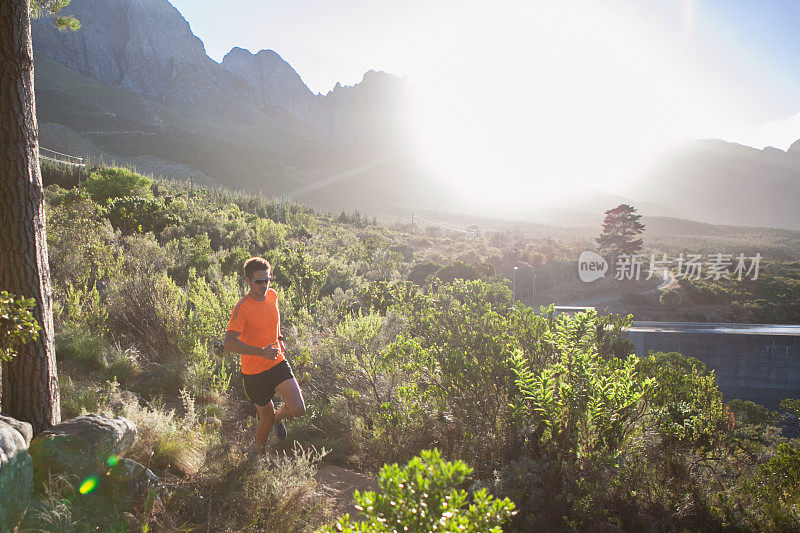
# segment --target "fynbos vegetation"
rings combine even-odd
[[[515,531],[615,528],[643,530],[797,529],[800,525],[800,444],[780,436],[780,416],[747,402],[724,403],[713,374],[699,361],[671,353],[637,358],[624,332],[632,318],[591,313],[556,317],[551,308],[537,312],[514,298],[509,280],[498,274],[488,258],[527,253],[556,278],[566,250],[544,239],[514,251],[503,247],[503,234],[491,234],[469,243],[457,235],[419,235],[371,222],[356,214],[326,215],[292,203],[150,179],[124,169],[97,168],[80,188],[47,187],[47,215],[63,414],[65,418],[89,411],[123,415],[138,424],[140,435],[130,455],[167,481],[162,497],[134,510],[119,504],[99,508],[66,480],[53,480],[37,493],[21,528],[140,527],[189,530],[354,531]],[[306,394],[307,414],[289,423],[289,437],[268,460],[247,460],[254,414],[242,394],[236,359],[218,348],[231,309],[242,292],[241,265],[250,255],[264,255],[273,264],[289,358]],[[335,508],[314,474],[328,462],[378,476],[378,489],[355,494],[356,507]],[[3,295],[3,325],[14,319],[32,333],[21,313],[26,305]]]

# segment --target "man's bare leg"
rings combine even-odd
[[[286,418],[297,417],[302,416],[305,412],[305,405],[302,393],[295,377],[284,381],[277,386],[275,390],[280,396],[282,400],[282,404],[280,408],[274,412],[274,422],[279,422]]]
[[[258,422],[256,430],[256,447],[258,455],[266,455],[266,445],[269,434],[276,419],[276,414],[272,400],[263,406],[255,405],[258,415]]]

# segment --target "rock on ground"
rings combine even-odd
[[[0,422],[4,422],[18,431],[24,439],[26,448],[30,445],[33,435],[32,425],[27,422],[20,421],[8,416],[0,414]]]
[[[96,414],[90,414],[65,421],[39,434],[31,443],[29,450],[34,465],[34,484],[41,487],[47,479],[49,474],[74,474],[81,478],[107,470],[109,458],[123,455],[131,448],[137,433],[134,423],[124,418],[111,418]]]
[[[160,494],[162,487],[160,479],[149,469],[132,459],[124,458],[111,468],[108,474],[109,479],[116,483],[115,491],[124,493],[129,499],[132,508],[139,513],[152,511],[155,505],[160,505]]]
[[[0,416],[0,531],[10,531],[14,529],[21,519],[30,502],[33,489],[33,464],[27,449],[32,431],[31,425],[6,416]]]

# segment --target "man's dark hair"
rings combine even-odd
[[[245,278],[251,278],[254,272],[258,270],[266,270],[271,274],[271,266],[269,262],[265,259],[261,257],[252,257],[245,261],[243,269]]]

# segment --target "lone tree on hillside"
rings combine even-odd
[[[3,0],[0,4],[0,123],[0,238],[0,291],[7,291],[13,295],[34,300],[33,317],[42,326],[37,340],[18,346],[18,356],[2,364],[2,411],[9,415],[32,424],[34,432],[38,433],[60,421],[60,404],[53,337],[50,279],[45,228],[44,199],[39,163],[38,135],[34,99],[33,57],[30,18],[48,14],[55,16],[58,28],[78,29],[79,24],[73,17],[57,17],[56,13],[68,4],[70,0]]]
[[[595,239],[598,244],[601,253],[614,255],[625,254],[634,254],[642,249],[643,240],[637,236],[643,233],[645,226],[638,221],[642,215],[636,213],[636,208],[626,204],[622,204],[613,209],[606,211],[601,234]]]

